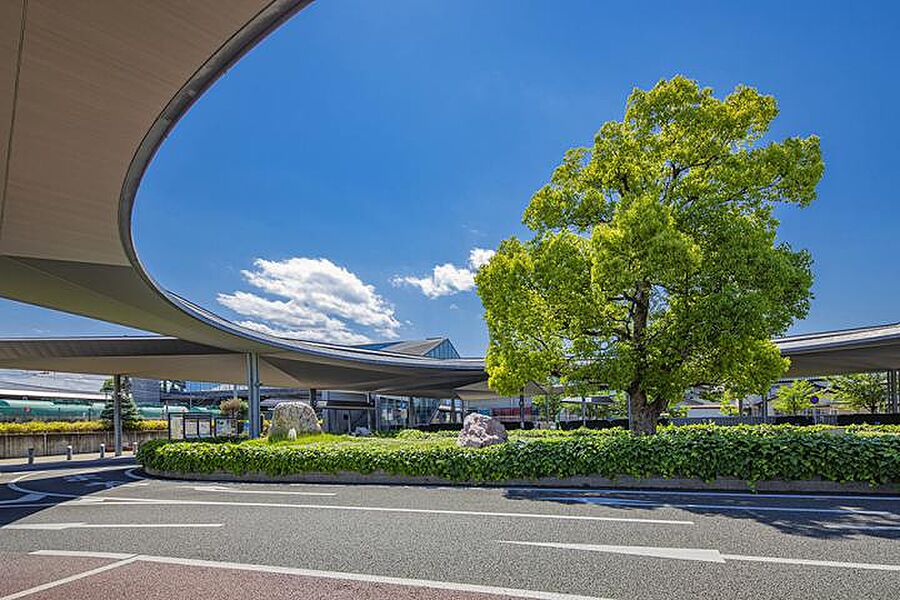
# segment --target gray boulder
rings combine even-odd
[[[502,423],[498,420],[488,416],[477,413],[471,413],[465,418],[462,429],[457,440],[457,444],[462,447],[474,447],[478,448],[500,443],[506,442],[508,438],[506,430]]]
[[[309,404],[302,402],[281,402],[275,406],[268,436],[270,440],[275,441],[290,439],[296,439],[296,436],[309,433],[318,433],[322,431],[315,412]],[[293,429],[293,436],[290,434]]]

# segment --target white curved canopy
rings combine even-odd
[[[343,389],[411,389],[437,387],[444,391],[485,378],[480,361],[448,361],[275,338],[244,330],[158,287],[141,265],[132,242],[131,219],[134,196],[146,166],[171,127],[214,80],[258,40],[306,4],[309,0],[155,0],[151,2],[23,0],[0,3],[0,272],[0,296],[187,340],[227,353],[255,352],[261,355],[263,381],[268,384],[305,385]],[[226,372],[199,370],[224,382],[242,378],[243,369],[237,361]],[[71,370],[83,370],[85,357],[79,363],[67,358]],[[102,373],[114,366],[106,355]]]

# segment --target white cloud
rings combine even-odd
[[[435,266],[429,276],[422,277],[406,276],[396,276],[392,279],[393,285],[410,285],[419,289],[423,294],[432,299],[439,297],[472,290],[475,286],[474,278],[478,269],[489,261],[494,254],[494,250],[479,248],[473,248],[470,252],[467,267],[458,267],[450,263]]]
[[[348,344],[363,343],[373,341],[369,334],[358,331],[358,327],[369,329],[381,338],[395,339],[401,323],[395,318],[393,308],[378,294],[373,286],[366,284],[353,273],[323,258],[317,259],[297,257],[279,261],[256,259],[252,270],[243,270],[242,274],[249,284],[273,297],[242,291],[217,295],[218,303],[249,319],[238,323],[245,327],[275,336]]]

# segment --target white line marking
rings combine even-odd
[[[560,549],[590,551],[673,559],[725,563],[718,550],[710,549],[668,547],[628,546],[583,544],[548,543],[498,540],[500,543],[513,545],[545,547]]]
[[[501,543],[524,546],[529,546],[611,553],[683,560],[688,560],[721,563],[728,561],[745,561],[826,567],[892,571],[900,571],[900,564],[881,564],[798,559],[794,558],[720,554],[718,550],[709,549],[662,547],[622,546],[581,544],[551,543],[497,540]]]
[[[38,550],[29,553],[30,555],[43,556],[96,558],[116,560],[122,560],[138,556],[130,553],[96,552],[98,551],[79,551],[57,550]]]
[[[373,512],[466,516],[524,518],[581,521],[615,522],[694,526],[694,521],[577,515],[566,515],[533,513],[474,511],[361,506],[345,505],[244,502],[151,499],[145,498],[137,502],[127,498],[106,496],[102,503],[79,500],[57,504],[56,507],[102,506],[127,505],[132,507],[143,506],[178,505],[189,506],[220,506],[282,508]]]
[[[330,497],[338,495],[336,492],[316,492],[294,491],[264,490],[248,490],[231,488],[223,486],[182,486],[182,487],[202,492],[212,492],[240,494],[286,495],[309,496],[326,496]]]
[[[632,499],[562,496],[543,497],[542,500],[561,501],[608,506],[664,507],[671,508],[702,509],[730,511],[754,511],[838,514],[872,515],[883,516],[897,516],[896,512],[860,509],[850,507],[832,508],[761,506],[719,504],[693,504],[671,503]]]
[[[129,564],[135,561],[137,557],[132,555],[130,557],[90,570],[67,577],[53,581],[2,597],[0,600],[14,600],[50,589],[113,569]]]
[[[616,489],[568,488],[519,487],[506,488],[507,491],[532,491],[558,493],[573,493],[602,495],[642,495],[724,497],[791,499],[851,500],[894,501],[900,500],[900,496],[876,495],[840,495],[812,494],[766,493],[711,491],[661,490]]]
[[[543,600],[610,600],[596,597],[532,590],[487,586],[474,584],[405,578],[356,573],[350,573],[304,569],[279,566],[202,560],[160,556],[138,555],[129,560],[194,567],[224,569],[299,576],[326,579],[401,586],[426,588]],[[31,553],[46,556],[54,556],[54,551],[45,550]],[[91,556],[85,552],[80,556]],[[59,556],[72,556],[68,553]]]
[[[895,530],[900,531],[900,525],[875,525],[853,524],[824,524],[823,527],[828,529],[845,530],[887,530],[885,531]]]
[[[140,481],[146,480],[147,478],[136,474],[137,467],[126,470],[124,473],[125,476],[132,479]]]
[[[14,505],[20,503],[25,503],[37,501],[44,499],[46,495],[33,493],[29,493],[19,498],[0,501],[0,505]]]
[[[114,523],[106,524],[95,524],[80,522],[74,522],[70,523],[21,523],[11,524],[0,527],[0,529],[25,530],[46,530],[57,531],[71,529],[108,529],[129,528],[140,529],[173,528],[179,529],[186,528],[215,528],[224,526],[220,523],[181,523],[167,524],[154,523],[144,524],[140,523],[118,524]]]

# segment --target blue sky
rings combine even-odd
[[[244,58],[199,101],[165,143],[148,172],[138,196],[134,231],[141,259],[162,285],[231,319],[311,337],[336,336],[343,341],[449,335],[464,355],[481,355],[487,342],[481,306],[470,286],[472,249],[492,249],[506,236],[525,233],[518,220],[532,193],[544,183],[567,147],[588,144],[603,121],[620,118],[629,90],[681,73],[724,94],[741,82],[777,96],[781,111],[771,136],[819,134],[827,167],[817,201],[806,210],[781,210],[781,238],[812,251],[815,261],[815,298],[809,318],[794,327],[796,332],[900,321],[900,226],[895,174],[900,164],[900,129],[892,106],[898,95],[898,10],[889,3],[771,2],[737,3],[648,3],[455,1],[451,2],[323,0],[303,11]],[[125,331],[114,326],[0,300],[0,335],[64,335]]]

